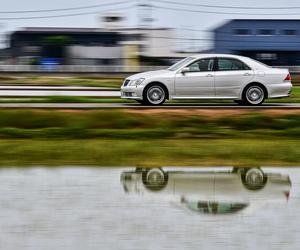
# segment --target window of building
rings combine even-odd
[[[252,33],[250,29],[235,29],[234,32],[235,35],[246,36],[247,35],[251,35]]]
[[[218,61],[218,70],[221,71],[241,70],[252,70],[249,67],[242,62],[238,60],[234,59],[224,58],[219,58]]]
[[[277,54],[275,53],[257,53],[256,55],[256,59],[259,60],[277,60]]]
[[[269,29],[261,29],[257,31],[257,35],[266,36],[270,36],[275,35],[275,30]]]
[[[297,35],[297,30],[289,29],[284,29],[286,30],[282,30],[281,33],[283,35],[289,36],[293,36]]]

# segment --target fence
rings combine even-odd
[[[154,70],[158,70],[168,68],[165,66],[125,66],[127,67],[121,66],[105,66],[83,65],[0,65],[0,72],[10,73],[135,73]]]

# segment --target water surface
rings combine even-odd
[[[122,249],[127,250],[170,249],[298,249],[300,242],[300,168],[262,168],[265,175],[270,176],[262,188],[248,188],[242,183],[238,173],[229,168],[163,168],[168,175],[168,183],[164,186],[151,188],[143,183],[143,172],[134,168],[89,168],[85,167],[45,168],[1,168],[0,173],[0,249],[10,250],[49,249],[63,250]],[[153,180],[163,183],[157,176],[153,175]],[[134,175],[128,178],[128,173]]]

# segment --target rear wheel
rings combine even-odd
[[[151,86],[147,87],[144,93],[144,100],[146,104],[151,105],[161,105],[165,102],[166,98],[166,92],[165,88],[158,84],[153,84],[155,85],[149,85]]]
[[[266,94],[264,88],[259,85],[254,84],[247,87],[244,91],[242,100],[245,104],[250,105],[261,105],[264,101],[266,97]]]
[[[151,168],[153,169],[148,169],[143,171],[142,176],[143,183],[147,189],[154,191],[159,191],[163,189],[167,184],[168,180],[168,175],[162,169],[158,168]]]

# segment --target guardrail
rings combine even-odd
[[[166,66],[118,66],[114,65],[112,66],[76,65],[0,65],[0,72],[5,73],[113,73],[135,73],[154,70],[166,69]],[[289,69],[290,73],[295,74],[300,74],[300,66],[276,66],[273,68],[284,68]]]
[[[135,73],[154,70],[158,70],[168,68],[165,66],[125,66],[104,66],[82,65],[0,65],[0,72],[13,73]]]

